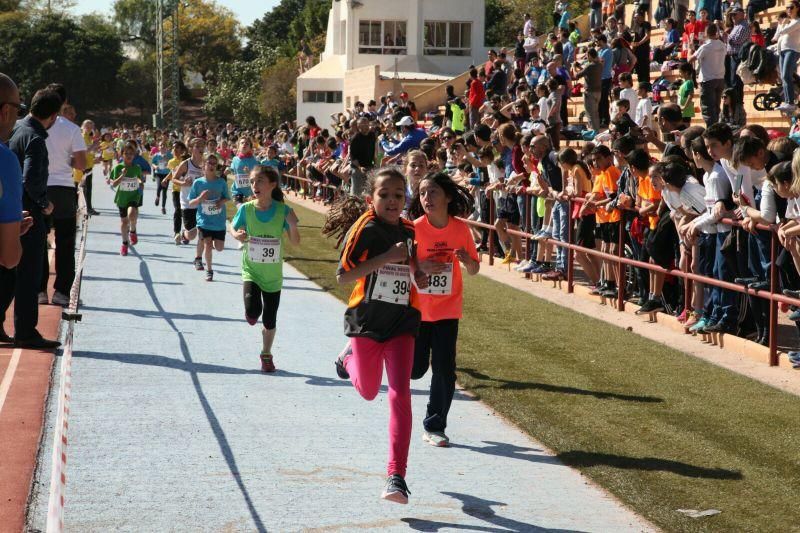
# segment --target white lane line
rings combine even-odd
[[[17,348],[13,350],[11,359],[3,377],[3,379],[0,383],[0,412],[1,412],[13,379],[21,354],[21,348]]]

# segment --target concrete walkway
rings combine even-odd
[[[372,404],[362,400],[348,382],[337,379],[332,362],[345,340],[342,334],[343,304],[287,266],[274,353],[279,372],[269,376],[259,372],[260,332],[244,322],[238,255],[232,242],[218,258],[213,284],[192,268],[193,249],[171,244],[171,213],[164,217],[153,206],[153,183],[149,183],[139,227],[139,243],[128,257],[119,256],[118,219],[107,187],[96,185],[95,200],[103,215],[92,219],[83,289],[83,321],[77,326],[68,456],[65,525],[67,531],[340,531],[359,530],[404,531],[648,531],[654,528],[547,453],[542,447],[466,395],[457,392],[448,432],[454,446],[437,450],[420,441],[421,417],[426,403],[427,381],[412,383],[415,418],[407,481],[412,492],[408,507],[379,500],[385,474],[388,410],[384,391]],[[47,506],[53,417],[51,405],[29,521],[32,530],[44,529]]]

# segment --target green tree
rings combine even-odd
[[[305,39],[310,43],[325,33],[330,5],[330,0],[282,0],[278,5],[247,28],[245,34],[251,44],[258,43],[261,47],[278,48],[284,56],[293,56],[299,49],[300,40]]]
[[[275,49],[263,48],[258,46],[253,50],[257,58],[251,61],[239,60],[221,64],[214,80],[207,84],[207,94],[204,110],[212,117],[221,121],[227,121],[232,120],[243,125],[250,126],[262,123],[265,117],[261,108],[262,89],[260,81],[267,68],[275,63],[277,56]]]
[[[138,109],[140,115],[139,120],[144,121],[155,108],[156,98],[155,62],[151,59],[130,59],[121,65],[118,76],[118,87],[116,92],[117,102],[122,108],[133,107]]]
[[[218,64],[237,59],[241,54],[241,36],[243,31],[233,12],[211,0],[195,0],[179,9],[179,50],[182,66],[199,73],[206,79],[213,75]]]
[[[296,93],[297,65],[295,57],[284,57],[279,58],[273,65],[264,70],[262,78],[262,91],[261,96],[262,112],[268,124],[277,124],[281,122],[295,119],[296,107]]]
[[[45,15],[28,18],[22,15],[0,17],[0,71],[10,73],[18,84],[25,98],[30,98],[36,90],[51,82],[62,82],[69,92],[71,101],[80,110],[106,108],[113,104],[117,74],[124,60],[120,40],[114,27],[96,17],[86,17],[80,21],[57,14]]]
[[[113,5],[113,21],[120,31],[123,41],[131,45],[142,55],[153,53],[156,45],[156,5],[155,0],[116,0]]]

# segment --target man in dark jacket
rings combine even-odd
[[[0,317],[4,317],[11,301],[15,301],[14,314],[15,346],[38,349],[50,349],[60,346],[58,341],[44,339],[36,328],[38,324],[38,303],[37,299],[46,249],[46,237],[47,231],[44,218],[52,212],[53,204],[47,199],[47,189],[49,162],[46,144],[47,130],[56,120],[62,101],[58,94],[51,90],[40,90],[33,97],[29,116],[18,121],[13,130],[9,142],[9,147],[16,155],[22,168],[23,182],[23,207],[33,219],[33,225],[26,234],[21,237],[22,247],[22,257],[16,271],[3,269],[0,273]]]

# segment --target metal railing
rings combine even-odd
[[[770,232],[769,290],[756,290],[745,286],[708,277],[678,268],[665,268],[655,264],[625,257],[626,232],[625,228],[626,218],[620,216],[616,255],[573,244],[574,228],[575,220],[572,215],[572,203],[583,203],[584,198],[572,198],[567,213],[567,241],[563,242],[553,238],[539,239],[540,245],[549,245],[567,249],[566,268],[567,293],[573,293],[575,284],[575,253],[581,253],[614,263],[617,267],[617,284],[616,307],[618,311],[625,311],[625,293],[628,268],[636,268],[680,278],[684,281],[684,303],[687,308],[691,303],[692,283],[700,283],[764,299],[769,302],[769,335],[768,342],[770,366],[778,366],[777,326],[778,320],[778,304],[800,306],[800,300],[778,294],[778,273],[776,262],[779,250],[776,225],[756,225],[758,229]],[[296,195],[308,198],[308,190],[310,186],[324,187],[333,190],[334,199],[345,193],[340,187],[328,185],[295,175],[286,174],[287,183]],[[507,234],[526,240],[526,250],[530,251],[534,235],[526,231],[506,229]],[[535,196],[525,192],[525,199],[520,219],[530,223],[531,201]],[[493,224],[462,218],[462,221],[473,227],[493,232],[498,231]],[[495,245],[493,237],[490,232],[487,242],[488,248],[489,264],[493,266],[495,257]],[[495,207],[494,202],[490,196],[488,203],[489,207],[489,221],[495,220]],[[741,227],[741,222],[726,218],[718,222],[734,227]]]
[[[677,277],[684,280],[684,302],[687,307],[691,299],[692,283],[696,282],[737,292],[768,300],[769,304],[769,361],[771,366],[778,366],[777,336],[778,304],[800,306],[799,300],[776,293],[778,288],[776,259],[778,255],[777,225],[756,225],[758,229],[770,232],[770,243],[769,290],[756,290],[745,286],[708,277],[677,268],[668,269],[655,264],[625,257],[625,218],[621,217],[618,222],[619,226],[617,248],[617,256],[607,253],[573,244],[574,222],[571,207],[573,203],[583,203],[584,198],[572,198],[567,213],[568,221],[567,226],[568,232],[567,243],[551,238],[542,239],[538,242],[567,249],[566,273],[567,293],[574,293],[575,252],[580,252],[618,265],[616,282],[617,286],[616,308],[620,311],[624,311],[627,268],[636,268]],[[526,250],[530,250],[530,242],[535,237],[532,233],[508,229],[505,233],[525,239],[529,242]],[[460,219],[471,226],[496,232],[494,225],[466,219]],[[529,222],[530,205],[533,195],[526,194],[522,219]],[[490,236],[488,242],[490,266],[494,264],[494,241]],[[741,223],[735,220],[725,218],[718,222],[734,227],[741,227]],[[494,201],[489,200],[489,219],[494,221]]]

